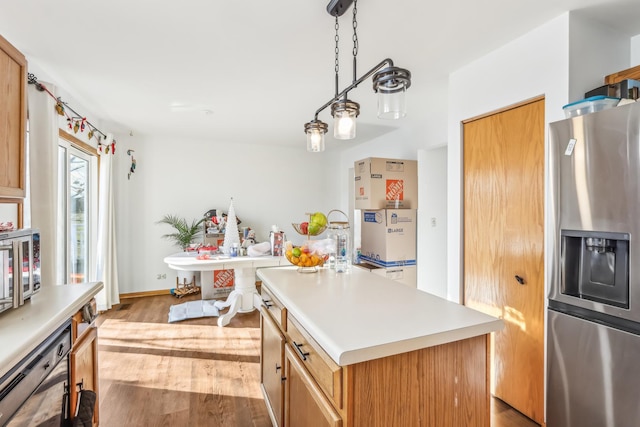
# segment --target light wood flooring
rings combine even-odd
[[[169,426],[272,427],[259,386],[260,343],[259,312],[237,314],[226,328],[218,328],[216,322],[217,318],[192,319],[168,324],[169,306],[187,301],[199,299],[201,295],[193,295],[178,299],[169,295],[124,299],[120,305],[98,317],[100,396],[100,426]],[[492,399],[492,427],[533,427],[537,425],[497,399]]]

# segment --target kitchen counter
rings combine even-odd
[[[87,283],[61,286],[45,286],[21,307],[0,313],[0,377],[7,373],[12,367],[18,363],[61,325],[68,320],[100,291],[104,287],[102,282]]]
[[[256,273],[262,282],[311,335],[337,365],[343,366],[399,354],[487,334],[503,328],[503,321],[464,306],[421,291],[400,285],[393,281],[356,268],[347,274],[340,274],[328,269],[321,269],[316,273],[299,273],[295,267],[262,268]]]

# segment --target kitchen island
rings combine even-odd
[[[257,274],[262,281],[262,388],[274,425],[302,426],[314,419],[315,425],[340,426],[489,426],[488,350],[490,333],[503,327],[502,320],[358,269],[342,275],[324,268],[313,274],[299,273],[295,267],[260,269]]]

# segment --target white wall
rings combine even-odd
[[[418,189],[420,205],[418,212],[418,228],[417,255],[419,260],[417,272],[417,288],[444,298],[447,297],[447,160],[447,146],[425,150],[418,150],[418,173],[419,185]]]
[[[224,144],[207,141],[191,141],[174,138],[154,138],[124,135],[118,138],[121,155],[116,157],[115,169],[116,191],[116,212],[120,293],[141,292],[175,287],[176,274],[167,267],[162,258],[181,250],[160,237],[172,231],[168,226],[155,224],[166,214],[177,214],[189,220],[201,218],[207,210],[214,208],[227,212],[232,196],[236,213],[242,222],[241,226],[248,226],[255,230],[258,241],[267,241],[271,225],[277,225],[293,240],[303,239],[291,228],[291,222],[303,222],[307,211],[327,212],[337,204],[338,193],[332,183],[325,179],[330,157],[308,153],[302,137],[299,149],[266,147],[256,144]],[[130,157],[126,156],[127,149],[133,149],[138,166],[129,180]],[[161,281],[156,278],[158,273],[166,273],[167,278]]]
[[[632,37],[630,41],[630,66],[634,66],[640,64],[640,35],[635,35],[637,36]]]
[[[586,92],[604,85],[604,76],[611,74],[629,67],[630,38],[614,29],[604,26],[600,23],[584,16],[578,12],[570,13],[569,54],[569,103],[583,99]]]
[[[18,225],[18,205],[14,203],[0,203],[0,222],[12,222],[15,227],[19,226]]]

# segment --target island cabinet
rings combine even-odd
[[[261,386],[266,403],[273,421],[276,426],[283,426],[284,402],[284,382],[285,378],[284,367],[284,359],[285,339],[283,334],[278,326],[268,313],[266,309],[261,308],[261,376]]]
[[[25,146],[27,111],[27,61],[23,54],[21,53],[0,35],[0,172],[0,198],[25,198],[25,178],[26,156]]]
[[[397,288],[391,280],[355,272],[336,281],[335,274],[301,274],[292,269],[260,269],[257,275],[261,278],[262,388],[273,425],[280,427],[359,427],[423,426],[428,427],[489,426],[489,395],[487,350],[491,331],[502,328],[501,321],[461,306],[409,288],[401,290],[395,301],[406,301],[405,312],[378,311],[391,303],[390,296]],[[393,334],[393,328],[401,328],[405,321],[426,321],[428,317],[430,324],[417,330],[427,335],[417,336],[415,328],[407,325]],[[357,303],[374,308],[361,310],[352,305]],[[401,318],[400,323],[390,320],[390,316]],[[289,285],[279,280],[292,279]],[[397,341],[390,340],[389,336],[397,336]],[[371,290],[368,295],[357,293]],[[360,288],[360,278],[365,286]]]

